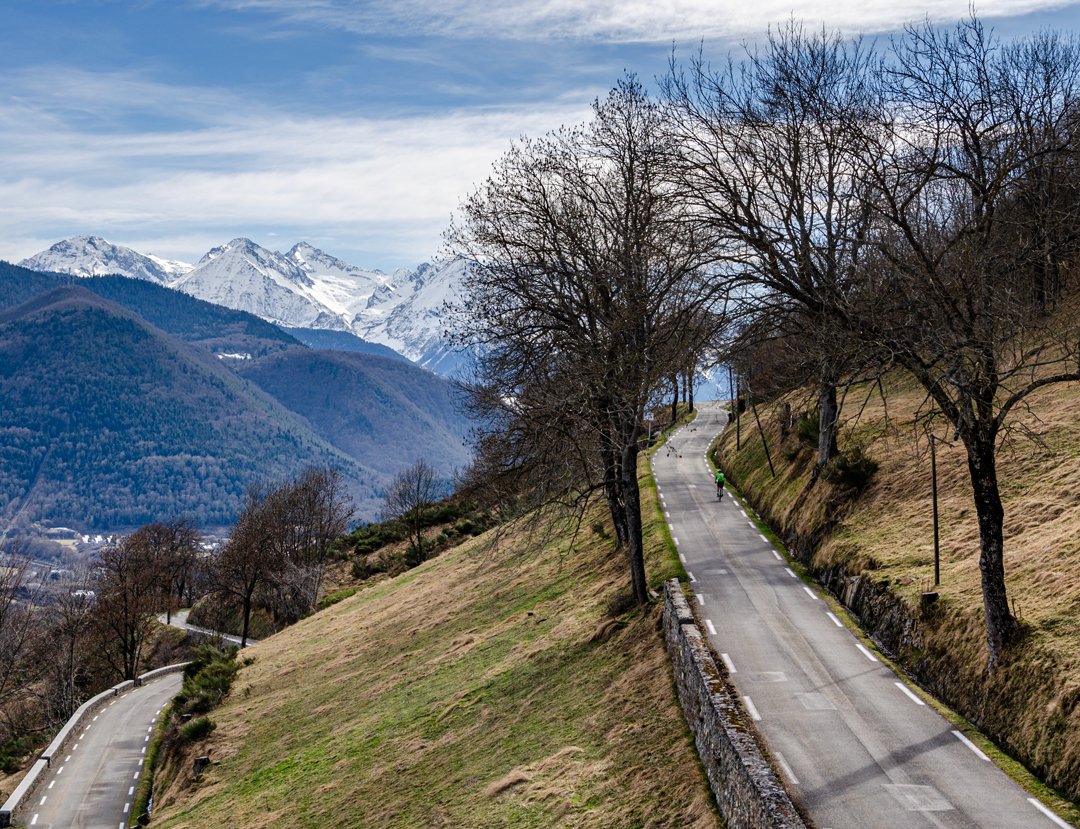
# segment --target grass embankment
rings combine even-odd
[[[379,581],[245,652],[256,659],[240,671],[228,700],[213,712],[216,730],[192,750],[214,761],[198,781],[191,781],[188,759],[159,798],[155,824],[164,827],[272,826],[349,827],[715,827],[720,826],[675,696],[667,656],[658,629],[659,607],[612,616],[629,579],[622,555],[614,553],[605,514],[599,508],[585,520],[573,549],[564,531],[531,538],[510,528],[494,546],[490,534],[470,541],[393,579]],[[655,588],[676,572],[676,562],[663,536],[653,488],[643,487],[649,573]]]
[[[913,420],[926,395],[913,384],[895,376],[887,384],[887,405],[866,385],[853,388],[847,397],[849,420],[840,436],[841,449],[859,446],[880,465],[864,490],[854,498],[841,486],[821,480],[810,486],[817,437],[795,428],[781,432],[781,404],[758,407],[776,470],[771,476],[758,427],[747,412],[742,421],[742,451],[736,451],[734,428],[726,431],[717,450],[726,473],[815,573],[838,566],[888,588],[906,604],[912,624],[896,657],[900,664],[1040,776],[1075,799],[1080,797],[1080,385],[1051,387],[1032,399],[1030,412],[1017,413],[1016,424],[1030,431],[1030,437],[1016,431],[1000,452],[999,473],[1006,515],[1006,570],[1009,592],[1025,627],[999,670],[987,678],[978,556],[979,537],[965,455],[961,446],[938,445],[941,570],[940,600],[925,613],[919,610],[919,594],[933,585],[933,547],[930,455],[927,440]],[[1076,821],[1080,811],[1058,802],[1064,814]],[[938,424],[937,437],[950,439],[945,426]],[[807,401],[791,398],[797,412]]]

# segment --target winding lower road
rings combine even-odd
[[[62,755],[54,760],[39,789],[19,811],[17,816],[23,825],[37,829],[124,829],[129,822],[135,788],[141,774],[150,735],[162,709],[180,689],[182,674],[168,674],[122,694],[98,710],[71,739]]]
[[[653,467],[663,505],[713,645],[720,652],[743,703],[764,736],[790,790],[820,829],[1050,829],[1070,826],[1019,787],[902,682],[832,614],[817,588],[804,585],[732,497],[717,503],[712,476],[704,456],[711,441],[727,421],[720,404],[704,404],[696,421],[678,431],[654,458]]]

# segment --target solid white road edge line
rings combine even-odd
[[[1059,817],[1048,808],[1035,798],[1031,797],[1027,800],[1054,823],[1063,829],[1074,829],[1071,825]]]
[[[990,761],[990,758],[983,752],[972,742],[967,737],[957,730],[953,730],[952,733],[955,736],[967,747],[981,759],[985,761]]]
[[[842,623],[837,616],[830,612],[825,613],[837,627],[843,627]]]
[[[799,780],[781,753],[775,752],[778,764],[780,765],[781,769],[788,778],[792,784],[799,785]]]
[[[864,646],[860,643],[856,643],[856,646],[860,651],[869,661],[874,662],[879,662],[879,660]]]
[[[790,577],[794,578],[798,578],[797,576],[791,568],[787,567],[784,567],[785,571]]]
[[[727,653],[721,653],[721,657],[729,673],[732,674],[737,673],[737,670],[734,665],[732,661]]]
[[[803,590],[809,595],[812,600],[818,600],[818,596],[812,591],[810,587],[804,585]]]
[[[762,718],[752,700],[748,695],[744,695],[743,698],[744,703],[751,717],[755,721],[761,721]]]
[[[706,625],[708,629],[710,634],[715,636],[717,632],[711,620],[706,619]]]
[[[921,706],[925,705],[925,703],[901,682],[897,681],[893,684],[915,703]]]

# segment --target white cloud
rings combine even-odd
[[[233,234],[256,235],[257,229],[275,229],[293,241],[305,237],[342,240],[338,255],[362,248],[379,252],[379,264],[387,266],[387,256],[400,256],[403,265],[434,255],[452,210],[519,134],[538,134],[587,115],[584,102],[378,119],[331,117],[281,117],[219,92],[214,106],[200,108],[201,123],[182,129],[108,130],[86,125],[77,101],[93,100],[96,111],[109,111],[108,87],[121,99],[133,89],[155,101],[189,101],[198,96],[190,90],[105,78],[98,89],[90,76],[72,85],[71,101],[51,99],[35,107],[33,95],[18,95],[15,103],[0,103],[0,141],[6,150],[0,174],[0,256],[17,260],[38,250],[52,228],[61,236],[92,232],[129,245],[140,239],[156,245],[140,249],[164,256],[193,259]]]
[[[832,0],[826,4],[818,0],[645,0],[504,0],[494,3],[465,0],[225,0],[204,0],[204,4],[275,13],[291,23],[318,23],[357,32],[397,34],[404,28],[412,33],[533,40],[559,38],[616,42],[661,42],[756,37],[770,26],[793,17],[809,24],[822,24],[851,33],[888,31],[910,21],[925,18],[952,21],[968,14],[969,0],[915,0],[906,4],[889,0]],[[1068,0],[982,0],[976,8],[983,19],[1024,14],[1074,5]]]

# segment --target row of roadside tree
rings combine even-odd
[[[685,62],[675,57],[653,96],[631,75],[595,104],[587,123],[516,142],[463,204],[447,236],[450,250],[472,264],[455,322],[458,339],[481,354],[469,404],[482,425],[473,477],[505,493],[528,491],[533,503],[582,505],[596,495],[606,499],[637,602],[647,602],[636,464],[647,410],[686,366],[723,362],[738,369],[740,389],[754,393],[755,360],[770,352],[789,372],[788,382],[816,385],[819,467],[837,455],[838,390],[847,380],[903,370],[925,388],[927,427],[937,424],[965,446],[976,507],[989,665],[992,670],[1017,627],[1007,602],[996,452],[1014,410],[1048,384],[1080,379],[1080,320],[1069,278],[1080,238],[1080,55],[1075,37],[1052,31],[1002,42],[973,15],[950,28],[915,24],[883,46],[787,23],[759,48],[713,66],[700,53]]]

